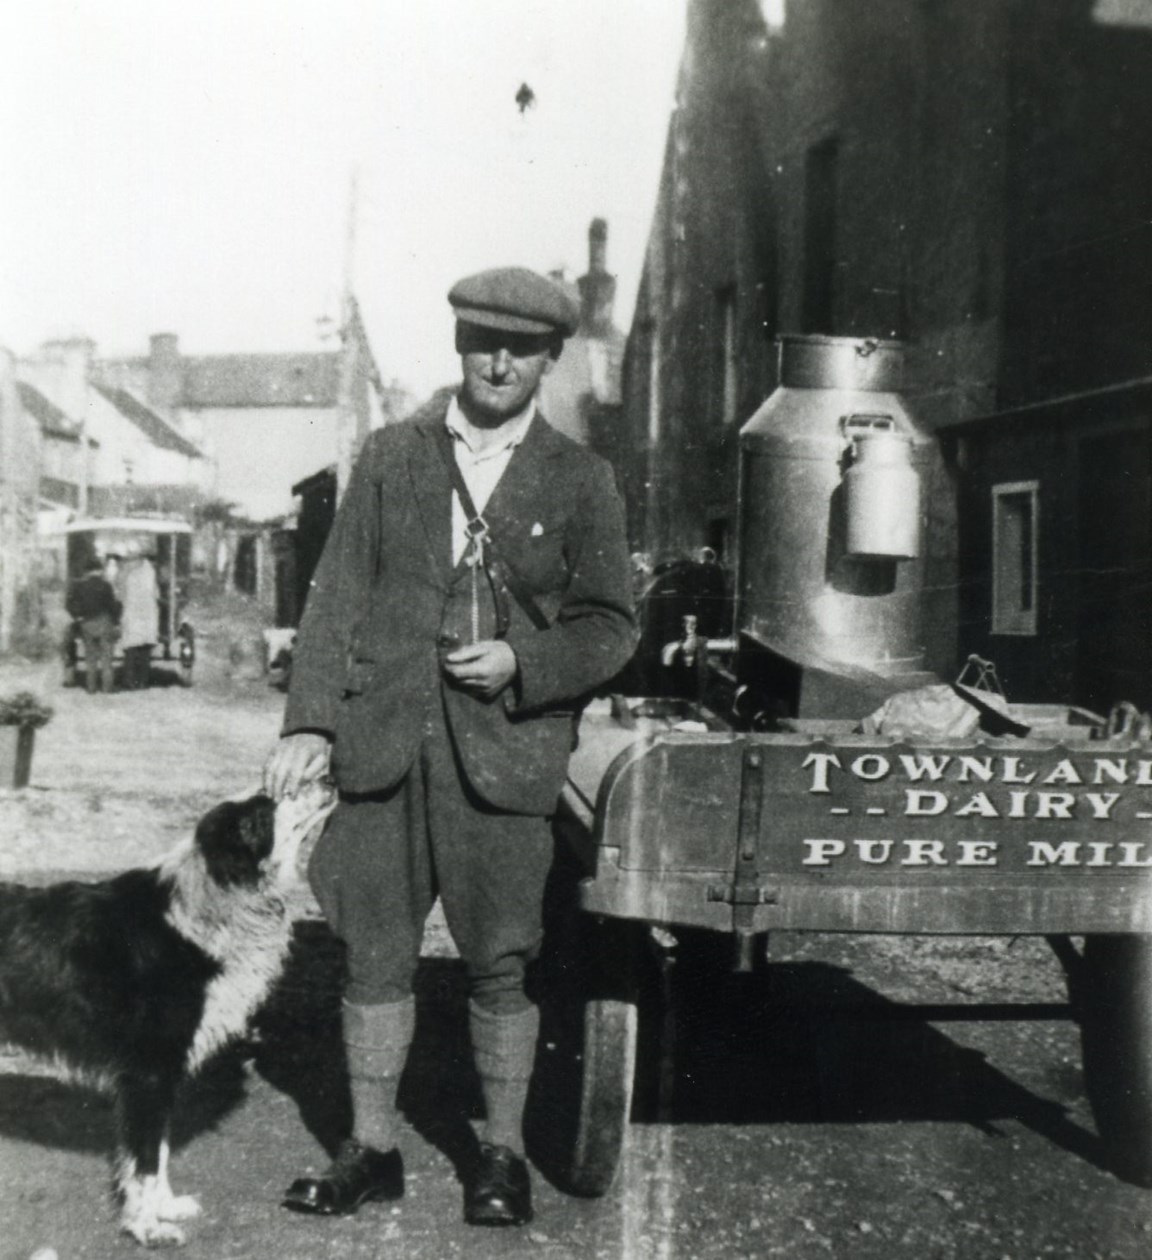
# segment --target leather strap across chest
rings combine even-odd
[[[543,630],[549,628],[549,621],[521,577],[502,555],[488,523],[476,508],[452,449],[452,439],[445,428],[436,444],[467,519],[466,529],[484,569],[492,590],[496,616],[496,633],[498,638],[505,636],[510,623],[510,597],[515,600],[537,629]]]

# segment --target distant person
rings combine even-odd
[[[120,641],[124,651],[123,683],[127,690],[145,689],[149,686],[151,654],[157,638],[159,611],[157,575],[151,557],[140,555],[126,558],[121,567],[120,587],[122,594],[122,608]]]
[[[121,606],[109,577],[115,573],[115,562],[111,557],[105,562],[95,559],[89,563],[83,575],[71,584],[66,599],[66,609],[78,628],[84,645],[86,691],[94,695],[99,681],[106,693],[114,691],[114,654],[121,611]]]
[[[331,769],[342,797],[310,863],[310,883],[329,922],[348,947],[343,1029],[353,1104],[353,1131],[326,1172],[295,1181],[283,1200],[291,1210],[328,1215],[353,1212],[366,1200],[398,1198],[404,1190],[395,1096],[416,1023],[413,984],[426,917],[438,894],[469,979],[469,1028],[486,1111],[474,1164],[465,1179],[464,1220],[473,1225],[516,1226],[532,1218],[529,1174],[523,1153],[522,1117],[538,1036],[539,1012],[524,990],[525,972],[541,945],[543,892],[554,849],[549,822],[563,785],[581,698],[617,673],[634,649],[634,629],[623,510],[608,463],[552,429],[537,410],[536,390],[578,323],[574,303],[555,283],[524,269],[506,268],[462,279],[450,292],[463,380],[407,421],[372,432],[352,475],[312,585],[297,639],[283,737],[269,760],[264,781],[276,799]]]

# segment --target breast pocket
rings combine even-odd
[[[565,527],[563,522],[536,522],[525,537],[521,539],[513,555],[510,551],[508,558],[522,578],[535,592],[541,593],[563,589],[567,584],[569,574],[565,550]]]

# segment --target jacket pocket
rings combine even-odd
[[[374,660],[364,659],[352,660],[346,668],[343,689],[343,693],[345,697],[361,695],[369,688],[375,677],[377,664]]]

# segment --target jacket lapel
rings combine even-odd
[[[449,583],[451,572],[451,485],[441,450],[446,443],[446,430],[444,425],[450,393],[436,395],[414,419],[420,440],[412,444],[408,462],[412,491],[423,526],[436,573],[444,584]]]
[[[530,425],[522,441],[514,450],[507,467],[492,493],[484,514],[496,531],[510,538],[526,534],[532,522],[540,518],[541,511],[551,500],[549,485],[552,458],[562,447],[555,433],[539,412]]]
[[[409,459],[409,475],[413,493],[439,579],[446,584],[452,581],[451,484],[442,451],[451,452],[444,426],[451,391],[437,395],[413,418],[421,440],[413,444]],[[483,513],[497,532],[511,538],[524,534],[550,501],[549,478],[552,458],[562,450],[562,442],[541,415],[537,414],[514,452]]]

